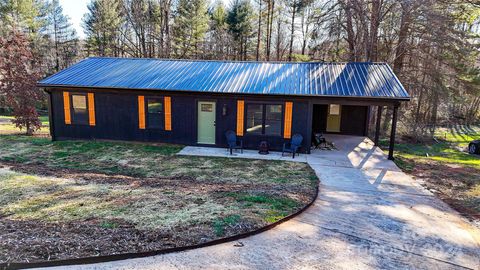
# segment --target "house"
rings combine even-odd
[[[262,140],[268,141],[271,149],[278,149],[296,133],[304,136],[304,151],[309,152],[313,132],[322,132],[365,136],[369,129],[369,118],[386,107],[393,108],[390,151],[389,157],[393,159],[393,150],[398,108],[401,102],[410,100],[408,94],[388,65],[384,63],[323,63],[250,62],[116,58],[94,57],[85,59],[66,69],[40,81],[37,85],[49,93],[51,133],[53,140],[86,139],[99,139],[160,142],[193,145],[226,146],[225,131],[232,130],[242,137],[246,148],[256,149]],[[378,130],[381,119],[376,119],[377,133],[375,142],[378,143]]]

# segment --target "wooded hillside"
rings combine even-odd
[[[278,61],[382,61],[390,64],[412,97],[412,101],[401,108],[400,132],[417,139],[432,136],[437,126],[454,123],[469,124],[478,123],[480,116],[480,2],[473,0],[400,0],[239,0],[210,2],[206,0],[92,0],[84,17],[85,40],[79,40],[57,0],[0,0],[0,31],[3,39],[10,40],[15,36],[12,31],[23,33],[33,56],[29,70],[35,70],[44,75],[53,73],[70,65],[79,59],[90,56],[142,57],[200,59]],[[0,79],[7,74],[4,57],[0,61]],[[9,90],[3,81],[0,90],[3,97]],[[386,110],[384,116],[386,120],[390,119],[392,111]],[[388,121],[384,121],[384,132],[388,127]]]

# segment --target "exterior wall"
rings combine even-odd
[[[353,135],[366,136],[368,132],[368,106],[364,106],[344,105],[342,108],[341,115],[340,134]]]
[[[340,130],[337,134],[354,135],[363,136],[367,135],[368,129],[368,118],[369,106],[353,105],[342,105],[341,108],[340,126]],[[327,124],[328,104],[319,104],[314,106],[313,113],[312,132],[318,132],[327,133],[326,128]]]
[[[237,100],[242,99],[246,104],[259,102],[266,103],[283,104],[287,101],[293,101],[293,107],[292,134],[299,133],[304,136],[304,150],[308,150],[310,143],[310,124],[309,115],[310,105],[308,100],[296,99],[290,99],[286,97],[218,95],[199,93],[161,93],[157,91],[125,91],[92,90],[50,89],[51,93],[52,137],[57,140],[80,139],[97,139],[135,141],[162,142],[189,145],[197,145],[197,101],[216,101],[216,147],[226,147],[226,140],[224,134],[227,130],[236,130],[237,112],[236,113]],[[171,96],[172,130],[168,131],[147,128],[143,130],[139,129],[138,110],[138,94],[147,97],[156,97]],[[63,106],[63,91],[83,93],[91,91],[95,92],[95,104],[96,126],[87,125],[65,124]],[[250,135],[246,133],[242,140],[246,148],[257,149],[260,141],[267,140],[272,150],[281,150],[283,143],[289,140],[279,136]],[[222,115],[224,104],[227,109],[226,116]]]

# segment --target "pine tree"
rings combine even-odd
[[[37,35],[46,24],[45,17],[43,16],[48,6],[46,2],[42,0],[0,0],[0,19],[3,25],[3,34],[7,35],[12,28],[15,28],[25,30],[32,35]]]
[[[51,35],[53,40],[55,53],[55,71],[62,69],[73,63],[74,59],[78,53],[77,49],[78,45],[78,39],[75,31],[72,26],[69,22],[69,18],[63,14],[63,10],[60,5],[58,0],[52,0],[50,7],[48,17],[50,28]]]
[[[229,30],[237,47],[237,53],[240,57],[241,60],[246,60],[248,51],[249,43],[253,35],[253,8],[251,4],[248,0],[236,0],[233,4],[231,8],[228,13],[227,21],[229,25]]]
[[[208,23],[207,4],[205,0],[179,0],[176,10],[174,20],[173,37],[175,54],[179,58],[189,58],[191,57],[200,58],[201,54],[200,45],[204,41],[205,35],[208,29]]]
[[[120,37],[120,28],[124,20],[121,13],[122,4],[121,4],[120,0],[93,0],[88,6],[88,12],[83,19],[83,27],[87,36],[87,49],[95,55],[108,56],[119,56],[121,48],[119,43]]]
[[[216,59],[223,59],[227,57],[226,53],[227,53],[229,41],[227,18],[227,13],[224,5],[222,1],[217,1],[214,6],[210,13],[210,23],[211,45],[213,54]]]

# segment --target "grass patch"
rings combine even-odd
[[[0,161],[42,165],[51,169],[74,169],[79,171],[126,175],[136,177],[154,177],[187,178],[205,182],[248,183],[252,181],[287,186],[309,185],[315,187],[318,180],[313,171],[307,164],[292,162],[204,157],[190,157],[174,155],[183,148],[179,145],[118,142],[90,141],[58,141],[52,142],[47,138],[40,138],[24,136],[0,135]]]
[[[420,144],[402,142],[395,145],[395,163],[403,170],[424,181],[422,184],[442,198],[450,202],[461,205],[469,211],[480,214],[480,157],[477,155],[472,155],[468,154],[467,149],[469,142],[480,139],[480,127],[456,126],[448,128],[439,128],[434,135],[436,139],[431,142]],[[382,141],[382,145],[387,146],[388,141]],[[457,210],[464,211],[462,208]]]
[[[17,127],[10,121],[14,119],[14,118],[15,117],[11,116],[0,115],[0,134],[6,135],[11,134],[21,134],[25,132],[25,129],[22,129],[22,130]],[[49,133],[49,121],[48,116],[40,116],[41,128],[41,129],[35,132],[35,134],[42,135],[48,135]]]
[[[103,228],[110,229],[114,229],[118,227],[119,225],[119,224],[115,222],[105,221],[104,221],[99,225]]]
[[[298,204],[295,200],[288,198],[276,197],[272,195],[258,194],[260,195],[248,195],[250,194],[242,195],[244,194],[237,196],[236,199],[241,202],[246,202],[269,205],[268,206],[272,209],[277,210],[289,210],[294,208],[298,206]]]
[[[212,225],[216,236],[224,236],[225,234],[225,228],[228,226],[233,226],[239,222],[241,218],[239,215],[230,215],[228,216],[220,219],[216,219],[213,223],[213,225]]]
[[[0,263],[8,260],[33,261],[45,259],[28,247],[48,242],[41,253],[64,258],[75,256],[93,256],[115,254],[122,252],[143,252],[152,249],[195,244],[250,231],[276,221],[293,213],[312,200],[316,192],[318,181],[313,170],[306,164],[293,162],[205,157],[191,157],[175,155],[183,147],[178,145],[95,141],[62,141],[52,142],[46,138],[5,135],[0,135],[0,228],[13,228],[0,242],[0,250],[10,250],[16,257],[7,257],[0,255]],[[94,245],[101,246],[101,250],[91,249]],[[1,165],[12,167],[7,169]]]

